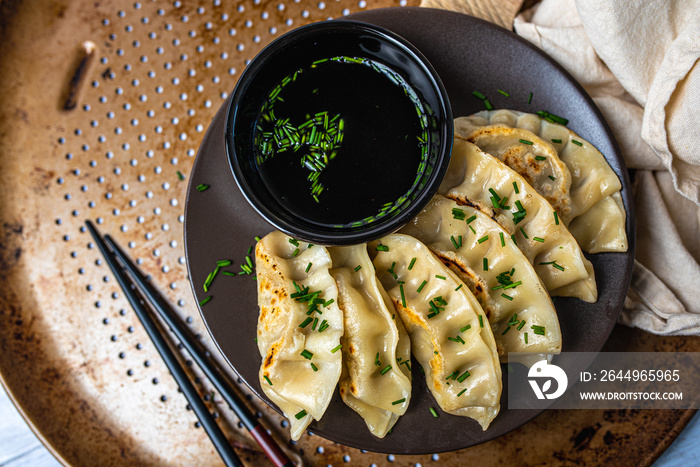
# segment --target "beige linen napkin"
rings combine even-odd
[[[622,2],[603,0],[544,0],[515,18],[514,27],[517,34],[541,48],[567,69],[583,86],[601,110],[619,142],[627,165],[632,171],[637,227],[637,245],[631,287],[619,322],[660,334],[700,334],[700,0],[672,1],[635,0]]]

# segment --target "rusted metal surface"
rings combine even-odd
[[[304,1],[247,1],[240,3],[160,1],[94,2],[37,0],[0,2],[0,353],[0,374],[6,388],[28,422],[57,458],[68,465],[218,465],[218,456],[122,295],[83,227],[84,219],[92,219],[101,231],[110,233],[135,258],[216,356],[217,352],[204,329],[187,281],[182,238],[184,202],[187,179],[197,148],[214,113],[232,89],[245,64],[268,42],[285,31],[306,23],[371,8],[418,4],[416,0]],[[660,455],[692,416],[693,411],[548,411],[530,423],[494,441],[462,451],[412,457],[362,452],[307,435],[294,445],[288,441],[285,421],[253,397],[234,378],[234,384],[266,421],[268,426],[286,448],[307,465],[449,465],[473,462],[482,465],[524,465],[599,464],[614,459],[617,465],[647,465]],[[200,389],[247,465],[269,465],[205,379],[193,368]],[[608,345],[613,350],[699,350],[699,338],[654,336],[619,326]],[[80,89],[70,89],[85,40],[96,44],[95,59]],[[73,110],[63,108],[68,94],[78,97]]]

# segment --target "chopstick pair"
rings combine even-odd
[[[86,225],[115,277],[146,331],[184,394],[222,459],[227,466],[244,466],[228,440],[212,416],[192,383],[142,300],[146,299],[180,341],[200,368],[230,406],[273,464],[277,467],[290,467],[294,465],[228,384],[223,373],[217,365],[206,357],[208,352],[173,310],[159,292],[150,283],[109,235],[100,236],[91,221],[87,220]]]

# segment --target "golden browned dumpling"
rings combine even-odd
[[[262,359],[259,375],[259,381],[264,392],[283,412],[289,421],[291,438],[297,441],[312,420],[320,420],[329,404],[341,374],[341,338],[343,334],[343,317],[338,304],[338,292],[336,283],[330,273],[331,259],[326,247],[301,243],[275,230],[257,243],[255,251],[258,289],[258,302],[260,310],[257,331],[257,343]]]
[[[428,388],[442,410],[448,413],[473,418],[485,430],[500,411],[501,370],[493,334],[483,310],[476,299],[463,282],[419,241],[408,235],[394,234],[382,238],[379,243],[371,243],[369,249],[378,277],[389,295],[410,337],[412,352],[424,371]]]
[[[364,419],[371,433],[380,438],[384,437],[409,407],[411,396],[410,341],[402,322],[397,318],[392,302],[377,278],[365,244],[329,248],[333,264],[331,273],[338,285],[338,302],[344,317],[343,356],[343,371],[339,384],[339,390],[343,401]]]

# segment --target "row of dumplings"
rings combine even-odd
[[[262,390],[289,418],[291,439],[297,440],[312,421],[321,419],[337,386],[343,401],[363,418],[373,436],[384,437],[409,407],[411,395],[411,354],[419,365],[432,395],[443,412],[475,419],[485,431],[499,412],[502,386],[500,362],[507,362],[509,353],[518,353],[526,366],[559,353],[562,345],[558,317],[550,296],[569,296],[595,303],[597,291],[593,268],[582,252],[626,251],[627,244],[619,181],[599,151],[565,127],[536,116],[501,109],[456,119],[452,160],[438,193],[416,218],[398,232],[370,244],[336,247],[304,244],[277,231],[266,235],[256,246],[259,315],[257,341],[262,360],[259,375]]]

